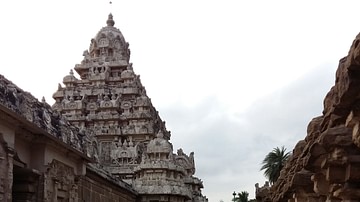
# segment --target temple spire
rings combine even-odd
[[[109,12],[112,13],[112,3],[114,2],[110,1],[109,2]]]
[[[109,26],[113,27],[115,23],[113,19],[113,15],[110,13],[108,16],[108,20],[106,21],[107,25],[108,26]]]

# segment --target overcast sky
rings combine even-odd
[[[135,73],[139,74],[150,98],[171,132],[174,150],[181,147],[187,153],[195,151],[196,175],[204,181],[204,193],[211,202],[230,201],[232,192],[248,191],[253,199],[255,183],[263,184],[265,179],[260,171],[261,162],[265,155],[275,147],[284,145],[290,152],[299,140],[305,137],[307,124],[313,117],[321,115],[323,98],[334,83],[335,73],[339,59],[346,55],[353,40],[360,30],[359,15],[360,1],[274,1],[186,0],[176,1],[162,0],[146,1],[114,0],[111,8],[106,0],[79,0],[75,1],[23,0],[11,1],[0,1],[1,44],[0,49],[0,73],[39,99],[44,95],[48,103],[53,104],[52,96],[58,85],[75,65],[81,62],[83,50],[88,49],[91,40],[105,23],[109,12],[113,13],[116,27],[121,30],[126,40],[130,43],[131,57]]]

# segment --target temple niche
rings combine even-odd
[[[75,77],[73,70],[63,78],[64,87],[59,83],[58,90],[52,95],[56,103],[51,107],[62,115],[84,135],[84,139],[91,148],[88,153],[96,158],[98,167],[115,176],[117,180],[121,180],[130,184],[139,194],[142,201],[207,201],[206,197],[202,196],[201,191],[203,187],[202,181],[194,176],[195,170],[194,153],[186,154],[180,149],[175,155],[170,141],[170,133],[146,93],[145,87],[141,83],[140,76],[135,74],[132,63],[130,63],[130,49],[121,32],[114,25],[113,17],[110,13],[106,22],[107,26],[103,27],[91,41],[90,48],[83,53],[84,57],[80,64],[75,65],[74,69],[80,78]],[[166,189],[161,188],[163,185]]]

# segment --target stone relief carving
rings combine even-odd
[[[87,156],[92,157],[93,157],[97,163],[98,161],[99,163],[99,153],[97,140],[94,137],[91,145],[91,149],[89,153],[91,153]]]
[[[97,41],[99,41],[99,47],[105,47],[109,46],[109,40],[108,39],[104,37],[105,38],[101,38]]]
[[[6,107],[16,113],[20,116],[33,123],[50,134],[58,138],[64,142],[68,143],[77,150],[85,153],[85,141],[82,140],[83,136],[79,133],[79,129],[72,125],[61,115],[56,111],[54,111],[45,101],[44,103],[40,102],[30,94],[24,91],[13,84],[8,80],[1,75],[0,76],[0,104]]]
[[[107,142],[103,141],[104,142],[100,142],[100,157],[99,159],[101,163],[107,164],[111,164],[111,142]]]
[[[128,164],[137,164],[138,155],[137,148],[132,141],[131,137],[129,141],[125,140],[122,143],[120,138],[119,141],[116,137],[113,142],[111,144],[111,152],[110,150],[111,162],[114,164],[121,166]]]
[[[54,159],[48,166],[47,170],[44,177],[45,181],[45,201],[57,201],[57,200],[78,202],[78,194],[77,189],[78,187],[75,174],[73,168],[62,163]]]
[[[181,166],[185,169],[187,170],[187,175],[190,176],[195,174],[195,169],[194,156],[194,152],[191,152],[189,156],[185,154],[181,148],[177,150],[177,155],[175,155],[175,160],[177,164]]]

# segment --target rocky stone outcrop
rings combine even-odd
[[[265,197],[261,198],[261,201],[358,201],[360,196],[360,118],[360,36],[358,34],[351,47],[348,56],[341,59],[336,73],[336,80],[334,85],[325,97],[323,115],[315,118],[309,123],[305,139],[298,142],[291,156],[282,171],[278,180],[270,189],[269,194]]]

